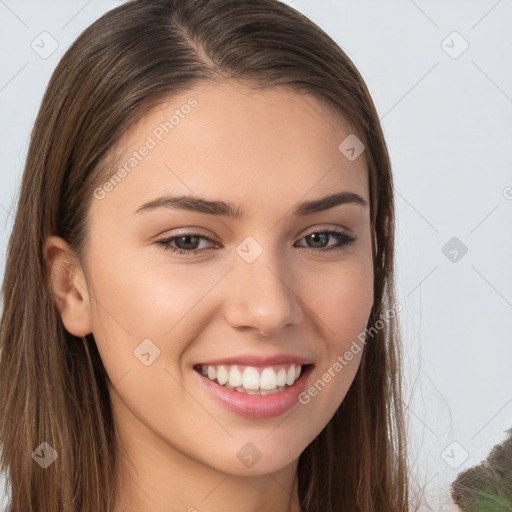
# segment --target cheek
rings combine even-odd
[[[153,336],[161,338],[173,327],[182,312],[190,308],[202,288],[207,287],[209,283],[201,281],[193,287],[185,272],[169,272],[169,266],[147,261],[136,254],[126,252],[113,258],[107,257],[108,247],[89,262],[94,283],[94,292],[96,300],[95,312],[97,320],[96,325],[101,328],[115,324],[132,335],[133,341],[141,337]]]
[[[336,268],[331,268],[324,273],[316,273],[314,278],[304,289],[309,290],[305,299],[310,306],[318,320],[317,324],[322,328],[323,337],[327,342],[329,350],[341,350],[363,331],[366,327],[373,303],[373,269],[370,263],[365,260],[355,260],[345,261]]]
[[[359,367],[364,347],[363,338],[359,336],[365,332],[373,303],[373,268],[371,262],[364,259],[358,260],[354,259],[345,261],[335,270],[331,269],[324,274],[316,274],[315,286],[306,299],[312,311],[311,315],[320,331],[319,337],[323,342],[323,348],[319,349],[320,357],[314,371],[313,377],[300,402],[309,408],[311,418],[315,418],[316,428],[321,429],[330,419],[343,400],[351,385]]]
[[[215,282],[212,276],[205,280],[200,280],[200,286],[189,285],[194,278],[193,271],[171,273],[168,266],[141,261],[126,255],[115,260],[106,258],[102,253],[90,265],[94,281],[95,304],[93,311],[94,337],[107,373],[123,404],[119,409],[125,411],[125,406],[142,421],[155,425],[166,425],[168,429],[179,428],[179,415],[171,415],[172,411],[184,410],[191,406],[190,399],[182,390],[183,374],[178,363],[193,333],[184,332],[192,325],[197,329],[197,324],[189,319],[196,318],[200,308],[193,308]]]
[[[153,353],[159,355],[154,364],[174,368],[179,372],[178,363],[190,339],[194,338],[210,318],[203,299],[225,273],[224,269],[201,272],[193,265],[174,266],[160,259],[151,261],[126,252],[114,259],[107,257],[108,247],[104,252],[98,253],[89,263],[93,284],[92,294],[94,335],[107,371],[113,382],[123,376],[129,369],[137,368],[141,365],[135,353],[143,340]]]

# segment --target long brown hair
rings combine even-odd
[[[32,134],[9,246],[2,290],[4,305],[0,335],[1,469],[7,473],[13,512],[104,512],[114,510],[118,451],[106,374],[92,334],[80,339],[66,332],[54,301],[49,270],[43,256],[43,243],[49,235],[62,236],[81,258],[87,239],[87,213],[96,187],[112,174],[114,149],[124,133],[161,100],[199,83],[232,78],[261,87],[286,87],[313,95],[347,119],[366,148],[374,246],[374,303],[367,327],[375,326],[395,304],[394,273],[394,205],[391,166],[378,115],[362,77],[345,53],[326,33],[300,13],[278,0],[132,0],[106,13],[82,33],[61,59],[47,87]],[[399,323],[394,315],[368,339],[357,374],[343,402],[325,428],[301,455],[298,463],[299,495],[302,512],[407,511],[408,507],[405,425],[402,397]],[[34,462],[33,451],[45,442],[59,455],[46,470]]]

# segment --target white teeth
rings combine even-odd
[[[256,390],[260,388],[260,377],[258,371],[253,367],[247,366],[243,373],[243,382],[242,386],[247,390]]]
[[[276,385],[276,380],[277,380],[275,371],[271,368],[265,368],[262,372],[261,377],[260,388],[263,390],[268,390],[275,389],[277,384]]]
[[[228,383],[229,378],[228,374],[224,366],[219,366],[217,370],[217,379],[220,385],[224,385],[227,381]]]
[[[201,365],[200,370],[203,376],[207,376],[210,380],[215,381],[220,385],[236,391],[264,395],[282,391],[285,388],[294,384],[301,374],[301,365],[289,364],[288,368],[281,366],[276,373],[274,367],[265,367],[261,371],[254,367],[250,366],[243,367],[243,371],[236,365],[221,365],[217,366]]]
[[[232,367],[229,373],[229,385],[234,388],[236,388],[243,385],[243,378],[242,374],[238,368],[236,367]]]
[[[287,377],[287,373],[286,369],[282,368],[278,371],[276,378],[276,382],[277,386],[285,386],[286,384]]]
[[[294,366],[290,366],[289,370],[288,368],[286,383],[287,385],[291,385],[294,383],[295,379],[295,368]]]

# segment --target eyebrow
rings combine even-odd
[[[228,217],[236,220],[240,220],[244,218],[246,214],[242,209],[224,201],[214,201],[208,200],[194,196],[164,196],[146,203],[139,207],[136,211],[137,214],[160,208],[178,209],[198,212],[201,213]],[[352,192],[343,191],[321,198],[304,202],[297,205],[293,213],[294,215],[299,217],[327,210],[343,204],[355,204],[363,207],[367,207],[367,201],[357,194]]]

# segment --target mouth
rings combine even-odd
[[[291,387],[305,375],[310,373],[314,364],[299,364],[292,362],[266,366],[253,366],[237,364],[221,365],[198,364],[194,366],[194,370],[201,375],[218,386],[236,392],[251,395],[258,395],[263,396],[280,393]]]
[[[229,365],[199,364],[194,366],[195,373],[203,390],[215,401],[230,412],[253,420],[276,417],[287,412],[298,405],[300,395],[307,386],[309,378],[314,368],[314,364],[297,364],[295,361],[268,366],[246,366],[237,364]]]

